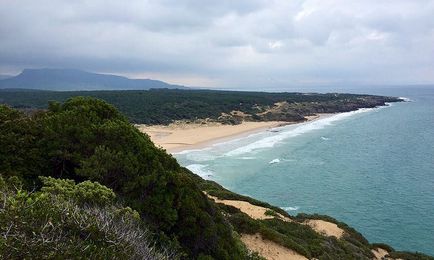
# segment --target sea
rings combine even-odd
[[[203,149],[183,151],[174,155],[181,164],[204,178],[215,181],[229,190],[261,200],[280,207],[292,215],[300,213],[315,213],[328,215],[346,223],[360,232],[372,243],[386,243],[398,250],[416,251],[434,255],[434,86],[405,86],[401,87],[370,87],[350,89],[311,89],[318,92],[338,92],[376,94],[403,97],[407,102],[394,103],[381,107],[331,115],[315,121],[277,128],[211,145]]]

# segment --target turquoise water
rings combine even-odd
[[[300,212],[326,214],[334,217],[357,229],[371,242],[383,242],[392,245],[395,249],[417,251],[434,255],[434,88],[417,89],[413,88],[363,90],[368,93],[410,97],[411,102],[395,103],[390,106],[335,115],[313,122],[279,128],[272,132],[268,131],[213,146],[203,150],[183,152],[175,155],[181,164],[204,177],[214,180],[233,191],[260,199],[283,208],[291,214],[296,214]]]

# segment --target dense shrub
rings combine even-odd
[[[0,157],[2,161],[0,172],[5,178],[15,176],[20,178],[28,190],[39,189],[44,182],[50,185],[44,189],[73,196],[78,200],[86,201],[88,196],[92,195],[92,189],[103,189],[85,180],[95,181],[112,189],[125,204],[136,210],[151,229],[158,233],[158,241],[178,248],[186,257],[211,256],[218,259],[243,258],[244,254],[235,244],[231,227],[215,207],[198,188],[196,184],[175,159],[160,149],[155,147],[147,135],[141,133],[123,116],[112,106],[102,101],[89,98],[78,97],[69,100],[62,104],[52,103],[48,111],[29,116],[24,115],[4,106],[0,107]],[[54,178],[65,178],[82,183],[78,186],[85,191],[78,197],[69,191],[70,181],[62,183],[62,190],[58,189],[51,179],[40,179],[39,176],[50,176]],[[111,196],[108,192],[101,198],[103,202]]]

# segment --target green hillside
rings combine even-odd
[[[186,120],[207,119],[235,125],[242,120],[259,121],[279,120],[284,121],[303,121],[305,116],[317,113],[331,113],[352,111],[364,107],[374,107],[383,105],[387,102],[401,101],[396,98],[370,95],[331,93],[326,94],[312,93],[276,93],[233,91],[153,89],[148,91],[76,91],[68,92],[21,90],[0,90],[0,103],[7,104],[13,107],[25,110],[40,109],[46,109],[49,101],[63,102],[69,98],[77,96],[88,96],[104,100],[112,104],[124,114],[126,115],[130,122],[142,124],[168,124],[176,120]],[[235,115],[232,111],[239,111],[247,116],[243,117]],[[276,109],[275,103],[283,103]]]

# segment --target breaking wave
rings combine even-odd
[[[268,163],[271,164],[275,164],[280,162],[280,159],[277,158],[272,160]]]
[[[207,169],[208,165],[196,164],[193,164],[186,166],[186,168],[204,179],[211,179],[213,176],[213,172]]]
[[[399,97],[399,99],[403,100],[405,102],[410,102],[413,101],[409,98],[405,97]]]
[[[337,121],[343,120],[358,114],[364,113],[377,110],[379,108],[362,108],[355,111],[341,113],[313,121],[299,124],[296,128],[290,128],[294,126],[283,127],[281,132],[277,133],[274,135],[266,137],[255,142],[249,144],[230,151],[224,154],[226,156],[235,156],[248,153],[254,152],[255,150],[262,149],[271,148],[286,139],[298,136],[302,134],[321,129],[332,124]],[[286,127],[289,130],[285,130]]]

